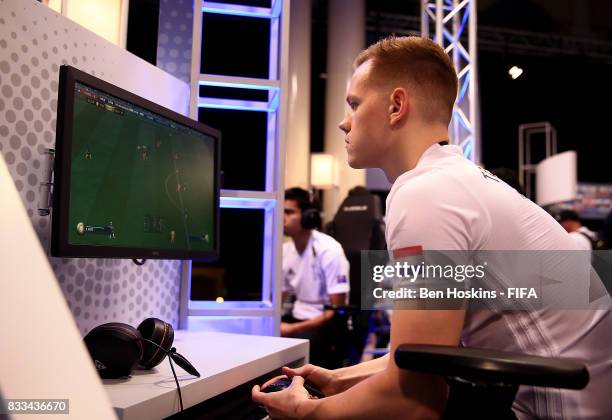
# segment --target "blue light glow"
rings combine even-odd
[[[458,96],[457,102],[458,104],[462,103],[463,100],[468,87],[470,82],[470,74],[472,73],[466,73],[460,92]]]
[[[279,106],[280,96],[280,95],[278,91],[276,91],[273,96],[271,100],[269,102],[271,110],[272,109],[277,110]]]
[[[276,206],[276,200],[272,199],[256,198],[232,197],[220,197],[220,208],[249,208],[264,209],[268,210]]]
[[[452,38],[452,36],[445,28],[443,31],[444,35],[444,39],[445,37],[447,39],[449,43],[463,58],[465,60],[470,63],[470,59],[469,54],[458,40]],[[451,50],[446,50],[449,51]]]
[[[278,91],[281,89],[277,86],[268,86],[261,84],[257,84],[256,82],[250,83],[231,82],[227,81],[226,82],[205,80],[198,83],[202,86],[207,86],[224,87],[245,89],[260,90]],[[262,81],[267,81],[267,79],[263,79]]]
[[[277,18],[280,16],[282,9],[282,0],[272,0],[271,8],[272,10],[272,16],[273,18]]]
[[[466,144],[464,151],[464,156],[469,159],[472,160],[471,156],[472,146],[473,148],[473,143],[474,142],[470,141]]]
[[[460,123],[464,128],[466,130],[471,133],[472,130],[470,126],[468,126],[468,122],[467,122],[464,114],[463,113],[460,108],[456,107],[455,107],[454,111],[455,117]]]
[[[465,10],[460,26],[459,30],[457,32],[457,37],[459,40],[463,33],[463,31],[467,22],[467,20],[469,16],[469,8],[467,7],[466,6]]]
[[[278,110],[278,101],[275,103],[270,103],[255,101],[236,100],[230,99],[224,99],[208,97],[199,97],[198,108],[211,108],[215,109],[238,110],[246,111],[275,112]]]
[[[254,7],[242,5],[212,2],[206,1],[202,3],[202,12],[247,17],[277,19],[280,14],[280,6],[274,8],[274,9],[258,7]]]
[[[267,151],[266,166],[267,191],[221,190],[220,207],[227,209],[265,209],[264,234],[262,238],[263,252],[262,296],[272,297],[276,274],[274,262],[277,241],[281,240],[275,236],[275,228],[279,209],[282,205],[282,201],[278,204],[276,192],[268,192],[276,189],[270,181],[279,178],[272,166],[276,161],[275,151],[279,146],[278,124],[280,107],[280,67],[279,63],[282,40],[280,36],[281,18],[284,4],[283,0],[271,0],[269,8],[223,3],[216,1],[202,1],[202,12],[270,20],[269,79],[240,77],[218,74],[199,74],[198,86],[203,86],[268,91],[267,97],[260,101],[229,99],[207,96],[198,96],[197,108],[263,112],[267,113],[268,124],[266,138]],[[189,298],[188,307],[188,329],[200,329],[208,324],[218,326],[225,332],[269,334],[273,332],[275,310],[271,301],[264,300],[252,302],[226,301],[221,295],[218,301],[193,301]]]

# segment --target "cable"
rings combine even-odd
[[[190,363],[181,355],[177,352],[175,347],[173,347],[169,350],[167,350],[158,344],[146,338],[142,337],[141,339],[157,347],[163,351],[168,357],[175,382],[176,384],[179,397],[180,407],[181,411],[184,410],[183,406],[182,395],[180,387],[178,380],[172,361],[174,356],[180,359],[175,360],[179,366],[186,370],[189,373],[195,376],[199,377],[200,375]],[[188,366],[183,365],[186,363]]]
[[[176,383],[179,396],[179,399],[181,411],[183,411],[183,405],[182,396],[180,388],[176,374],[174,368],[170,354],[168,354],[168,359],[170,363],[171,368]],[[176,351],[175,347],[171,348],[170,352],[176,352]]]

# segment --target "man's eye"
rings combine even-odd
[[[349,107],[353,110],[355,110],[357,108],[358,104],[355,102],[349,102]]]

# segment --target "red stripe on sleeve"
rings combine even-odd
[[[395,250],[391,251],[393,252],[393,258],[401,258],[419,255],[421,255],[424,248],[420,245],[417,246],[411,246],[402,248]]]

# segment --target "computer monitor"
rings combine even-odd
[[[218,256],[220,132],[70,66],[62,66],[60,72],[53,193],[51,255],[61,257],[83,257],[215,260]]]

